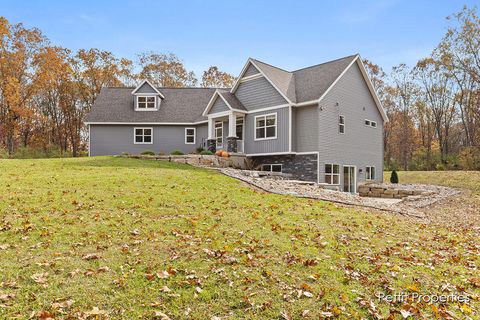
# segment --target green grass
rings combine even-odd
[[[376,299],[378,293],[418,291],[423,294],[439,293],[443,288],[480,295],[477,284],[479,259],[478,232],[434,226],[396,216],[340,207],[324,202],[263,193],[247,188],[243,183],[212,171],[166,162],[107,157],[92,158],[36,160],[0,160],[0,318],[25,318],[50,314],[58,318],[79,318],[96,307],[113,319],[153,318],[156,312],[163,312],[173,319],[209,319],[216,316],[226,319],[281,319],[283,314],[297,320],[308,309],[307,317],[314,319],[331,315],[343,319],[373,318],[374,313],[401,319],[400,308],[428,317],[448,311],[459,316],[477,317],[480,308],[478,300],[468,304],[450,303],[443,307],[414,302],[392,304]],[[98,259],[86,260],[81,257],[93,253]]]

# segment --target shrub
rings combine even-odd
[[[390,182],[394,184],[398,184],[399,182],[398,174],[397,174],[396,170],[393,170],[391,173]]]
[[[160,156],[164,156],[165,154],[165,152],[159,151],[158,154]]]
[[[197,147],[196,149],[196,153],[200,154],[204,151],[206,150],[202,147]]]
[[[141,155],[152,155],[152,156],[156,154],[152,151],[150,150],[146,150],[142,152],[141,151]]]
[[[122,152],[121,155],[122,156],[127,157],[125,156],[129,156],[129,153],[125,152]]]
[[[204,150],[199,153],[202,155],[213,155],[213,153],[209,150]]]
[[[462,169],[467,170],[480,170],[480,147],[466,147],[461,150],[461,151],[459,155],[459,163]]]
[[[172,155],[184,155],[184,153],[178,150],[175,150],[170,153]]]

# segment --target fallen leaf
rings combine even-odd
[[[94,253],[89,253],[91,254],[87,254],[82,257],[83,260],[95,260],[100,258],[100,256]]]

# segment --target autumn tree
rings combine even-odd
[[[138,60],[141,70],[138,76],[141,79],[148,79],[153,85],[161,87],[183,87],[196,86],[198,82],[193,72],[186,69],[182,61],[174,54],[170,53],[168,54],[148,52],[139,54]]]
[[[13,153],[15,144],[14,139],[21,123],[27,127],[31,125],[29,118],[33,116],[33,112],[29,107],[32,98],[40,86],[39,80],[38,66],[36,58],[43,47],[47,44],[47,40],[38,29],[27,29],[21,24],[11,25],[6,18],[0,17],[0,118],[2,137],[3,142],[9,154]]]
[[[229,73],[220,71],[217,66],[211,66],[208,70],[203,72],[201,87],[227,88],[231,88],[235,81],[235,77]]]

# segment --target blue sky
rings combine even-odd
[[[39,27],[53,44],[73,49],[94,47],[110,51],[119,56],[135,59],[136,53],[150,51],[175,53],[183,60],[187,68],[194,71],[199,75],[212,64],[237,76],[249,56],[286,69],[292,70],[348,55],[357,52],[388,70],[398,63],[414,64],[418,59],[429,54],[445,33],[448,24],[445,17],[460,10],[464,4],[471,6],[479,2],[469,0],[464,2],[443,0],[432,1],[428,0],[332,1],[255,1],[251,0],[223,1],[129,1],[125,0],[107,1],[69,1],[1,0],[0,15],[4,16],[12,23],[22,22],[28,27]]]

